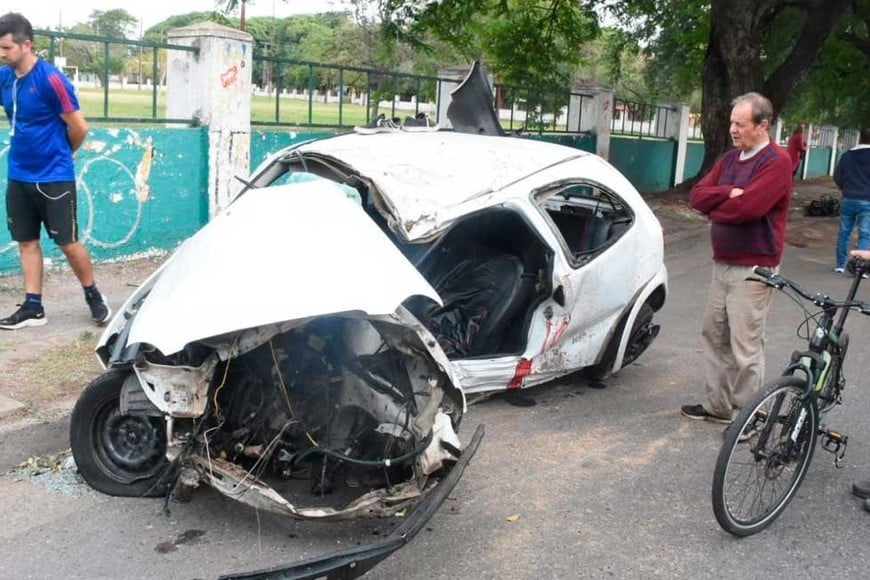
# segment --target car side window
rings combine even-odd
[[[539,209],[547,215],[560,235],[569,255],[575,263],[585,261],[607,248],[630,228],[634,218],[628,206],[616,195],[593,183],[563,183],[554,186],[536,195],[534,200]]]

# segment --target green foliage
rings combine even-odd
[[[867,97],[870,92],[870,44],[866,43],[870,35],[870,0],[862,0],[854,4],[854,11],[841,21],[836,31],[828,40],[820,53],[816,64],[810,73],[806,87],[784,111],[784,116],[793,121],[806,119],[846,127],[870,127],[870,101]]]
[[[646,56],[645,66],[641,73],[644,77],[647,98],[679,99],[690,102],[697,100],[697,91],[700,86],[701,73],[710,33],[710,2],[702,0],[621,0],[608,4],[608,12],[622,34],[633,41]]]
[[[139,19],[123,9],[113,9],[108,11],[96,10],[92,11],[90,18],[90,25],[95,34],[105,36],[109,36],[117,38],[127,38],[131,36],[139,36],[133,32],[137,30]]]
[[[227,26],[231,24],[230,20],[222,14],[215,12],[191,12],[185,14],[172,16],[153,26],[146,30],[144,34],[144,39],[154,42],[166,42],[167,36],[167,32],[172,29],[183,27],[202,22],[213,22]]]

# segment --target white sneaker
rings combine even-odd
[[[397,132],[401,130],[398,118],[387,118],[382,114],[380,114],[368,124],[363,126],[355,126],[354,131],[361,134],[370,134],[390,132]]]

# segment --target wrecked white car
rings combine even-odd
[[[181,499],[202,483],[246,504],[295,517],[320,520],[389,515],[422,501],[399,534],[406,542],[446,497],[480,442],[482,429],[463,447],[457,433],[469,394],[478,395],[532,386],[583,368],[602,380],[636,359],[658,333],[652,317],[666,301],[667,283],[661,226],[634,187],[605,160],[583,151],[530,139],[442,130],[342,135],[295,145],[273,155],[252,173],[243,192],[219,215],[186,242],[125,303],[103,334],[96,352],[108,370],[84,390],[71,417],[71,447],[80,473],[93,488],[114,495],[152,496],[171,492]],[[396,547],[371,555],[370,566]]]

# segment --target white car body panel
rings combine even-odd
[[[253,190],[242,196],[182,245],[162,269],[132,323],[127,343],[150,343],[167,355],[177,352],[190,342],[258,326],[340,312],[360,311],[370,315],[390,315],[409,296],[420,294],[439,302],[437,293],[371,221],[334,183],[320,181]]]

